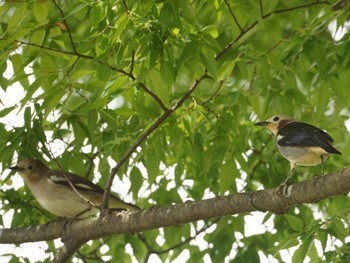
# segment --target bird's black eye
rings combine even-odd
[[[278,121],[279,119],[279,117],[277,116],[273,118],[273,121]]]
[[[33,169],[33,165],[28,165],[27,168],[27,170],[29,170]]]

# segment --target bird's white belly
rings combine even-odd
[[[284,146],[282,147],[277,144],[277,147],[281,154],[292,163],[303,166],[314,166],[320,164],[322,161],[322,157],[324,161],[328,156],[329,154],[322,149],[318,147],[296,147]]]
[[[41,206],[51,213],[59,216],[72,217],[77,215],[86,210],[88,210],[84,215],[84,217],[90,215],[96,214],[98,211],[98,209],[93,207],[71,189],[67,189],[67,186],[58,185],[50,182],[45,189],[40,188],[35,190],[30,189],[37,200]],[[35,185],[30,188],[35,188]],[[41,194],[34,194],[39,192]]]

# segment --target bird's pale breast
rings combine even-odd
[[[281,146],[277,144],[277,149],[278,149],[283,156],[291,162],[298,164],[296,165],[309,166],[314,166],[319,164],[322,162],[322,158],[324,160],[330,155],[321,148],[317,147],[299,147]]]

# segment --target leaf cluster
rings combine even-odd
[[[241,0],[191,1],[61,1],[6,1],[0,5],[0,84],[3,94],[17,88],[19,95],[10,106],[1,94],[0,127],[0,160],[4,170],[18,159],[33,157],[47,161],[52,168],[58,169],[57,162],[67,170],[96,181],[102,186],[106,185],[113,165],[130,152],[117,174],[113,190],[144,208],[155,205],[170,205],[192,199],[196,200],[216,195],[274,187],[284,180],[289,168],[288,162],[276,153],[272,136],[254,126],[254,122],[281,113],[326,129],[335,139],[335,146],[343,152],[342,157],[330,157],[326,163],[326,171],[331,172],[343,166],[349,159],[347,130],[344,122],[350,118],[348,94],[350,67],[350,39],[347,33],[338,41],[328,27],[334,22],[337,31],[347,22],[350,7],[345,0],[343,6],[333,1],[245,1]],[[200,222],[144,233],[146,242],[135,236],[114,236],[104,240],[95,240],[82,247],[78,257],[97,263],[105,257],[127,262],[133,257],[140,261],[155,253],[162,261],[171,261],[187,250],[190,256],[188,262],[197,262],[209,257],[213,262],[259,260],[262,254],[269,259],[283,260],[281,250],[297,247],[292,257],[293,262],[301,262],[308,256],[312,262],[325,261],[340,262],[349,258],[349,249],[347,245],[349,200],[340,197],[312,206],[301,206],[283,216],[267,215],[261,225],[273,224],[273,230],[251,236],[246,236],[245,215],[223,218],[214,224]],[[0,193],[2,201],[1,214],[14,209],[12,227],[46,221],[50,216],[33,199],[28,189],[22,187],[17,191],[11,190],[12,174],[4,173],[0,180],[5,187]],[[322,168],[299,168],[294,179],[299,180],[320,174]],[[202,245],[191,241],[182,242],[192,237],[204,240]],[[20,116],[20,125],[13,118],[14,114]],[[329,241],[335,249],[329,249]]]

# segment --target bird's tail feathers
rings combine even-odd
[[[342,155],[342,153],[340,152],[335,148],[331,145],[329,145],[331,144],[327,145],[327,149],[324,149],[328,152],[334,154]]]
[[[119,209],[125,209],[131,211],[135,211],[140,210],[140,207],[137,206],[133,204],[125,202],[118,198],[114,196],[111,196],[109,203],[110,208]]]

